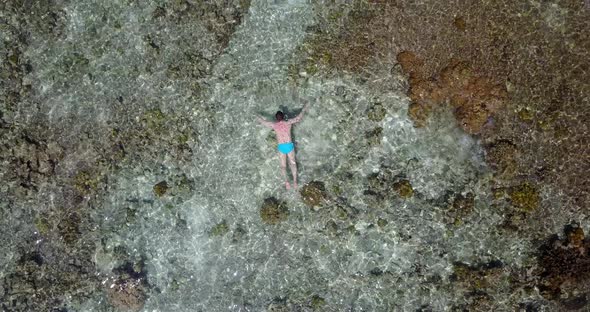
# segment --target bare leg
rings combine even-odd
[[[296,188],[297,188],[297,167],[295,157],[295,151],[291,151],[288,155],[290,167],[293,178],[293,187]]]
[[[280,164],[280,166],[283,178],[285,179],[285,183],[286,189],[290,189],[290,185],[287,178],[286,173],[286,165],[287,155],[283,154],[284,153],[279,152]]]

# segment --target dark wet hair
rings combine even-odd
[[[277,121],[281,121],[284,120],[285,115],[284,114],[282,111],[277,111],[277,114],[276,112],[275,117]]]

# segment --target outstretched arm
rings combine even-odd
[[[290,124],[292,124],[300,122],[303,117],[304,113],[307,111],[309,103],[306,103],[303,108],[301,112],[294,118],[287,121]]]
[[[273,124],[274,123],[270,122],[259,116],[257,116],[257,120],[263,125],[267,127],[272,128]]]

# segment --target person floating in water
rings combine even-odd
[[[278,142],[278,147],[280,163],[280,166],[285,183],[286,189],[290,189],[291,185],[289,183],[286,173],[286,162],[288,157],[293,180],[293,187],[297,189],[297,168],[295,156],[294,144],[291,138],[291,128],[293,124],[300,122],[308,108],[308,103],[306,103],[300,113],[294,119],[285,120],[285,115],[282,111],[278,111],[275,115],[276,122],[270,122],[259,116],[258,117],[258,121],[265,126],[271,128],[275,131]]]

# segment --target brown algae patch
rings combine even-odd
[[[168,190],[168,185],[166,181],[161,181],[153,186],[153,190],[154,194],[158,197],[161,197],[165,195]]]
[[[320,181],[312,181],[302,187],[300,193],[302,197],[303,202],[308,206],[314,208],[318,206],[322,205],[327,198],[327,194],[324,183]]]
[[[569,225],[564,228],[565,238],[561,239],[556,235],[551,236],[539,249],[538,263],[539,267],[536,273],[540,278],[538,282],[538,286],[542,296],[551,300],[557,300],[588,289],[587,281],[590,276],[590,241],[584,237],[584,232],[578,225]]]
[[[485,144],[508,139],[518,150],[512,161],[496,164],[503,180],[518,176],[538,176],[539,164],[542,164],[543,180],[552,187],[562,190],[574,200],[575,210],[584,207],[590,198],[590,191],[583,175],[589,170],[590,144],[584,144],[587,140],[586,125],[590,120],[588,96],[590,91],[590,11],[579,1],[562,2],[557,4],[504,1],[491,1],[474,4],[428,0],[424,2],[376,1],[358,1],[342,4],[316,4],[319,14],[317,25],[309,28],[307,37],[299,52],[293,57],[290,74],[294,78],[307,68],[314,68],[307,74],[331,76],[340,73],[353,73],[365,77],[358,81],[373,81],[364,78],[383,79],[382,71],[387,68],[393,76],[403,72],[409,76],[409,94],[412,100],[407,112],[417,127],[424,127],[437,111],[434,107],[447,103],[452,107],[460,127],[470,134],[477,134]],[[397,86],[390,82],[380,85],[383,90]]]
[[[510,201],[512,205],[526,212],[531,212],[535,210],[539,206],[540,198],[537,190],[534,186],[529,183],[524,183],[515,187],[514,187],[509,191]]]
[[[393,183],[392,189],[402,198],[405,199],[411,198],[414,194],[414,190],[409,180],[400,180],[400,181]]]
[[[508,177],[513,176],[516,170],[516,162],[519,155],[518,150],[514,144],[507,140],[500,140],[486,146],[486,153],[485,158],[487,163],[493,168],[494,168],[499,175],[508,176]]]
[[[490,117],[505,105],[507,94],[504,87],[476,73],[468,64],[456,60],[446,67],[436,76],[426,78],[420,75],[424,72],[420,69],[423,63],[412,53],[406,51],[397,56],[403,68],[410,74],[410,89],[409,94],[411,101],[408,115],[414,122],[415,126],[421,127],[425,125],[434,106],[450,103],[460,127],[470,134],[478,134],[483,126]]]
[[[263,222],[269,224],[277,224],[288,219],[289,213],[288,209],[285,203],[280,201],[273,197],[270,197],[265,199],[260,210],[260,216]]]

